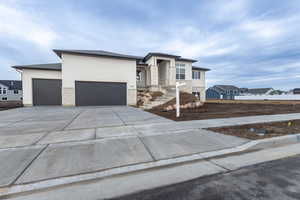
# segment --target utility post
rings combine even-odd
[[[182,83],[176,82],[176,117],[179,117],[180,115],[180,92],[179,87],[182,86],[186,85],[186,83]]]

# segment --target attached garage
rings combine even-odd
[[[62,84],[62,80],[58,79],[32,79],[32,87],[33,101],[33,105],[37,106],[42,105],[61,105],[62,103],[62,90],[61,88]]]
[[[75,102],[76,106],[100,106],[123,105],[127,105],[127,84],[125,83],[113,82],[100,82],[80,81],[75,81]]]

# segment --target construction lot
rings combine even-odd
[[[181,116],[178,118],[176,118],[176,111],[174,110],[168,111],[164,110],[160,107],[156,107],[147,111],[169,119],[177,121],[199,120],[208,119],[236,117],[263,115],[285,114],[290,113],[300,113],[300,101],[208,101],[202,106],[197,108],[185,109],[181,109]]]
[[[293,134],[299,134],[300,132],[300,120],[292,120],[290,121],[275,122],[269,123],[262,123],[245,125],[237,126],[219,127],[217,128],[209,128],[208,130],[228,135],[236,136],[240,137],[254,140],[281,136]]]

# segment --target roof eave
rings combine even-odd
[[[54,69],[46,68],[32,67],[17,66],[12,66],[12,68],[20,70],[28,69],[39,70],[44,70],[57,71],[61,71],[61,69]]]
[[[197,70],[206,71],[211,71],[211,69],[198,67],[192,67],[193,70]]]
[[[85,55],[99,57],[113,58],[117,59],[130,60],[139,60],[142,58],[140,57],[134,57],[118,56],[106,55],[102,55],[90,53],[74,52],[65,50],[61,50],[53,49],[53,50],[61,59],[63,53],[67,54],[78,55]]]
[[[180,61],[190,62],[194,63],[198,61],[198,60],[191,59],[185,58],[178,58],[175,60]]]

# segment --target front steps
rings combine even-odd
[[[166,92],[165,94],[161,96],[156,98],[154,101],[150,101],[142,106],[139,107],[141,108],[147,110],[145,109],[150,109],[157,106],[161,105],[173,99],[174,97],[175,99],[175,93],[171,92]]]

